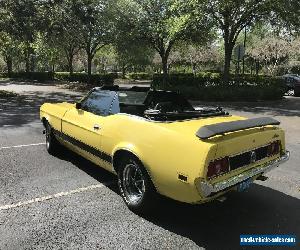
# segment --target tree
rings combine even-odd
[[[73,4],[74,12],[79,22],[79,26],[77,27],[77,31],[80,36],[85,51],[87,56],[88,79],[89,83],[92,71],[92,61],[95,55],[99,49],[106,45],[110,44],[112,39],[113,27],[111,12],[111,2],[106,0],[85,0],[81,1],[73,0]]]
[[[183,57],[186,62],[191,65],[192,69],[194,75],[196,75],[197,68],[200,64],[205,65],[215,65],[219,63],[220,59],[220,54],[216,46],[212,44],[200,45],[195,44],[191,44],[186,46],[183,52]]]
[[[116,58],[118,63],[121,68],[122,72],[122,77],[125,78],[126,72],[129,68],[136,67],[144,67],[151,64],[151,62],[153,55],[153,50],[148,48],[145,43],[136,40],[124,39],[120,39],[122,38],[118,39],[117,39],[115,47],[116,47]]]
[[[296,37],[291,43],[291,48],[289,64],[289,70],[291,73],[295,73],[300,74],[300,37]]]
[[[52,45],[45,33],[39,33],[36,38],[36,40],[34,44],[36,69],[39,71],[50,71],[54,72],[55,70],[55,66],[61,63],[63,58],[65,57],[60,57],[63,52],[60,47]]]
[[[217,27],[222,31],[222,35],[224,42],[225,53],[224,64],[224,81],[226,84],[229,80],[231,59],[234,46],[235,48],[236,41],[239,35],[244,28],[248,27],[254,23],[259,20],[264,16],[269,13],[273,6],[275,6],[277,1],[267,0],[247,0],[243,1],[237,0],[208,0],[206,4],[205,10],[215,22]]]
[[[39,20],[38,9],[38,0],[8,0],[1,3],[4,10],[5,22],[5,29],[8,34],[15,39],[19,40],[23,44],[25,60],[26,68],[26,72],[34,71],[34,51],[33,44],[35,40],[37,32],[40,26]]]
[[[205,16],[198,15],[198,17],[194,16],[193,5],[187,5],[185,0],[121,0],[117,6],[120,15],[119,20],[126,26],[128,30],[134,30],[135,35],[142,41],[146,42],[160,55],[161,59],[163,73],[164,85],[166,85],[168,77],[168,60],[171,52],[175,44],[180,41],[192,38],[198,29],[198,36],[204,39],[209,31],[208,26],[208,22],[205,21]]]
[[[103,73],[107,73],[108,70],[114,70],[117,66],[117,61],[116,57],[117,57],[115,49],[112,45],[108,45],[104,47],[97,51],[96,56],[95,54],[94,64],[96,67],[96,71],[99,72]]]
[[[15,41],[8,33],[4,32],[0,32],[0,52],[2,55],[6,64],[6,67],[8,75],[12,75],[11,74],[13,70],[13,59],[17,56],[19,51],[18,42]]]
[[[249,50],[248,54],[253,58],[263,63],[267,69],[269,74],[274,75],[275,75],[276,71],[277,70],[279,65],[287,61],[291,47],[290,43],[287,41],[279,37],[271,36],[273,37],[267,37],[263,39],[256,42],[255,46],[249,49]]]
[[[75,13],[75,9],[74,8],[75,4],[73,0],[66,0],[64,1],[54,2],[53,4],[49,3],[43,6],[43,14],[45,23],[43,32],[48,39],[47,39],[49,47],[55,50],[61,50],[64,54],[67,62],[68,70],[72,76],[74,69],[73,63],[75,54],[76,55],[81,47],[81,37],[78,30],[80,23]]]
[[[286,1],[280,0],[282,1],[276,1],[276,2],[273,6],[274,11],[273,12],[269,19],[272,24],[284,30],[288,31],[296,36],[300,34],[300,1],[298,0],[284,0]]]

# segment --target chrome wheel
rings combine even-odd
[[[122,176],[122,183],[124,194],[126,199],[129,204],[136,204],[140,202],[143,198],[145,193],[145,180],[142,172],[139,167],[133,162],[126,165],[125,165]]]
[[[50,154],[55,155],[58,151],[59,144],[58,143],[52,131],[52,129],[49,123],[47,122],[45,125],[45,133],[46,145],[46,149]]]

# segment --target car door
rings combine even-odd
[[[64,135],[65,139],[73,148],[77,152],[97,164],[106,163],[111,161],[111,156],[102,150],[101,145],[102,129],[105,123],[106,117],[112,113],[112,104],[117,94],[116,92],[112,91],[94,89],[96,90],[91,91],[87,97],[82,100],[78,108],[73,108],[67,112],[62,120],[62,134]]]
[[[291,88],[294,88],[295,84],[295,79],[292,77],[290,76],[286,78],[286,85]]]

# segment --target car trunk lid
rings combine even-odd
[[[177,132],[184,136],[207,144],[213,145],[215,146],[210,149],[214,151],[207,155],[205,162],[205,166],[204,173],[207,169],[209,163],[215,160],[224,158],[225,157],[229,157],[231,167],[230,172],[237,174],[245,169],[244,167],[252,167],[260,163],[270,160],[279,156],[267,156],[267,146],[276,141],[280,141],[284,147],[284,131],[273,125],[280,123],[275,120],[268,120],[271,122],[259,123],[257,126],[253,125],[244,127],[234,131],[221,133],[203,140],[197,136],[197,131],[206,126],[237,121],[247,121],[246,118],[235,116],[225,116],[221,117],[215,117],[191,120],[172,123],[165,123],[164,126]],[[255,154],[255,160],[253,155],[253,154]]]

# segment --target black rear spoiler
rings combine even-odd
[[[217,135],[223,135],[224,133],[237,131],[250,128],[261,127],[269,125],[278,125],[281,123],[280,122],[272,118],[268,117],[263,117],[259,118],[256,118],[244,120],[228,122],[224,122],[211,125],[207,125],[202,127],[196,132],[196,136],[200,138],[201,139],[207,139],[213,137]]]

